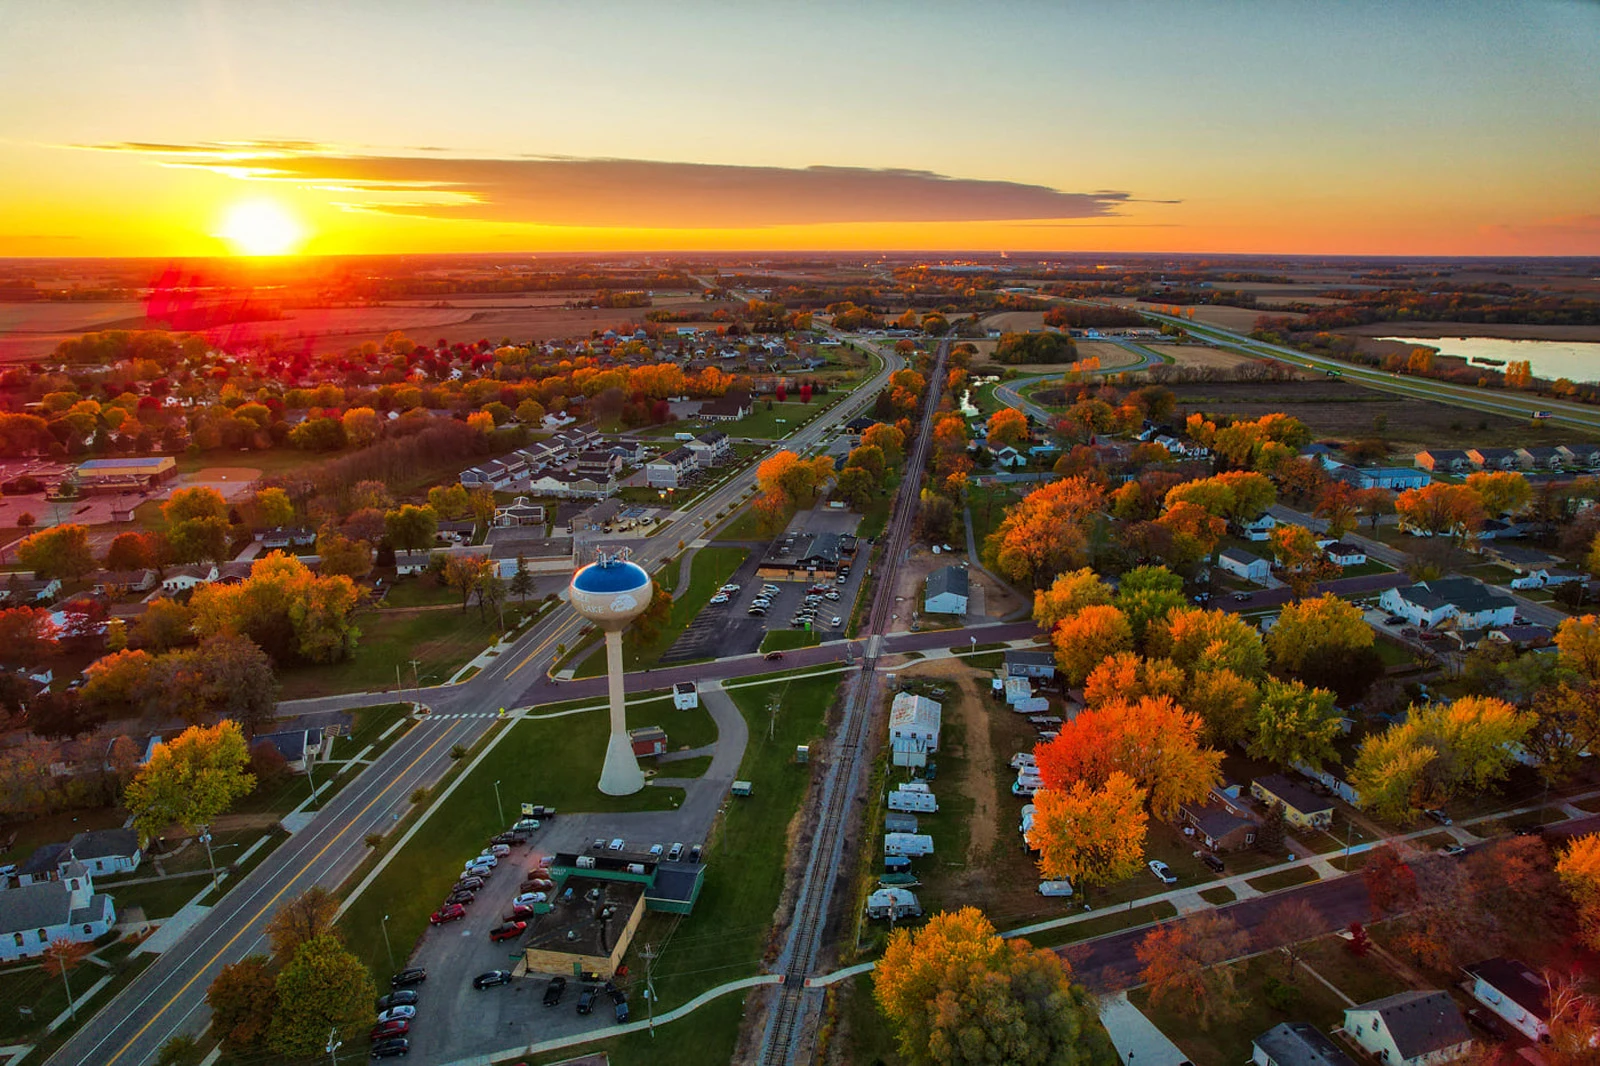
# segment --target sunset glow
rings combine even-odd
[[[304,230],[300,223],[279,205],[271,200],[253,200],[233,205],[228,209],[218,236],[224,238],[237,254],[249,256],[279,256],[295,252],[304,239]]]

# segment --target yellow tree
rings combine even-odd
[[[1010,508],[1004,521],[985,541],[984,556],[998,572],[1009,579],[1038,587],[1058,572],[1082,564],[1087,553],[1088,526],[1096,519],[1105,497],[1100,486],[1081,477],[1069,477],[1036,489]]]
[[[1182,696],[1187,685],[1186,675],[1176,665],[1165,659],[1148,660],[1126,650],[1105,658],[1091,671],[1083,686],[1088,707],[1094,708],[1115,700],[1135,701],[1148,696],[1163,696],[1176,700]]]
[[[1402,492],[1393,503],[1403,526],[1438,536],[1448,536],[1455,542],[1476,531],[1481,525],[1485,516],[1478,494],[1464,485],[1452,485],[1440,482]]]
[[[935,915],[920,930],[896,929],[874,973],[874,995],[895,1033],[903,1060],[917,1064],[1000,1062],[1040,1066],[1115,1066],[1119,1061],[1088,992],[1071,982],[1070,970],[1058,954],[1020,940],[1002,941],[987,918],[974,907]]]
[[[1442,804],[1463,789],[1479,792],[1503,778],[1510,766],[1512,753],[1537,723],[1537,716],[1495,698],[1468,696],[1447,705],[1437,704],[1411,708],[1405,720],[1363,740],[1349,782],[1361,795],[1361,805],[1395,821],[1414,816],[1421,809]]]
[[[1220,778],[1221,753],[1201,746],[1201,719],[1165,697],[1147,697],[1136,700],[1117,700],[1083,712],[1061,727],[1057,737],[1035,748],[1039,772],[1046,788],[1061,790],[1078,781],[1100,787],[1116,773],[1127,774],[1147,793],[1151,811],[1157,818],[1173,818],[1183,803],[1203,800]]]
[[[1080,896],[1087,897],[1089,890],[1132,877],[1142,864],[1148,817],[1145,808],[1146,794],[1129,775],[1119,772],[1111,774],[1099,788],[1081,780],[1064,789],[1043,789],[1034,796],[1035,811],[1029,841],[1039,853],[1038,867],[1043,878],[1071,880]]]
[[[1591,682],[1600,681],[1600,616],[1591,614],[1562,620],[1556,635],[1556,642],[1561,658],[1587,680]]]
[[[1332,675],[1358,668],[1358,660],[1372,651],[1374,644],[1373,629],[1366,623],[1362,610],[1332,593],[1286,605],[1265,641],[1274,671],[1312,681],[1332,682]]]
[[[1556,864],[1556,872],[1566,890],[1576,905],[1583,941],[1593,950],[1600,950],[1600,834],[1590,834],[1573,839]]]
[[[1201,718],[1205,728],[1205,736],[1212,743],[1222,748],[1248,738],[1255,721],[1260,692],[1256,683],[1225,667],[1194,672],[1182,700],[1183,705]]]
[[[1033,616],[1036,623],[1045,631],[1053,630],[1061,621],[1073,615],[1086,606],[1110,604],[1114,595],[1113,590],[1101,580],[1092,569],[1083,568],[1058,575],[1049,587],[1035,591]]]
[[[1052,635],[1057,663],[1071,684],[1081,686],[1092,669],[1108,656],[1131,648],[1133,641],[1132,629],[1126,615],[1111,605],[1092,605],[1082,609],[1056,627]]]
[[[156,748],[150,759],[124,791],[124,804],[133,815],[133,826],[144,844],[175,823],[191,831],[209,823],[255,787],[255,777],[248,772],[249,753],[239,726],[226,719],[211,727],[192,726],[171,741]]]
[[[986,427],[988,444],[995,449],[1005,446],[1017,447],[1029,439],[1027,417],[1021,412],[1011,408],[1003,408],[990,417]]]
[[[1271,541],[1272,553],[1278,564],[1282,579],[1290,588],[1295,599],[1300,599],[1307,595],[1319,581],[1333,579],[1341,572],[1341,568],[1329,560],[1316,542],[1316,537],[1306,527],[1290,524],[1280,524],[1273,530]]]
[[[1477,495],[1482,509],[1488,516],[1515,515],[1526,509],[1532,501],[1533,489],[1522,473],[1511,471],[1478,471],[1468,476],[1465,486]]]
[[[1212,553],[1226,530],[1226,520],[1209,513],[1203,508],[1193,503],[1181,500],[1170,505],[1156,521],[1156,525],[1167,531],[1173,543],[1165,555],[1173,566],[1185,571]]]
[[[1266,653],[1259,634],[1255,628],[1235,615],[1224,612],[1186,607],[1172,611],[1163,622],[1150,628],[1146,643],[1146,653],[1167,657],[1192,674],[1203,670],[1228,669],[1248,680],[1260,679],[1266,671]]]
[[[1326,762],[1337,761],[1338,755],[1333,743],[1341,731],[1341,717],[1334,705],[1334,694],[1328,690],[1309,688],[1297,681],[1285,682],[1270,679],[1262,688],[1254,728],[1248,750],[1252,757],[1265,759],[1287,769],[1301,765],[1319,768]]]

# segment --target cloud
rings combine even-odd
[[[130,142],[93,148],[150,155],[166,165],[210,169],[244,180],[283,181],[362,193],[366,202],[343,206],[396,214],[558,226],[661,228],[741,228],[836,223],[914,223],[1115,218],[1121,206],[1138,201],[1124,191],[1067,192],[1036,184],[952,177],[924,170],[823,166],[799,168],[704,164],[604,158],[441,158],[430,148],[428,157],[354,152],[308,142],[276,141],[165,145]]]

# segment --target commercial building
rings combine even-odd
[[[948,566],[930,572],[926,580],[924,611],[928,613],[963,615],[967,613],[969,598],[969,575],[967,569],[961,566]]]
[[[893,765],[920,768],[927,764],[927,755],[937,753],[942,722],[942,706],[935,701],[906,692],[895,694],[891,703],[888,726]]]
[[[93,494],[148,490],[172,479],[178,473],[174,457],[168,456],[154,456],[88,460],[78,465],[74,476],[82,493]]]

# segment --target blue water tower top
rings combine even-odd
[[[650,575],[636,564],[626,560],[609,560],[587,565],[578,571],[572,582],[573,587],[582,592],[596,594],[627,592],[649,587],[651,583]]]

